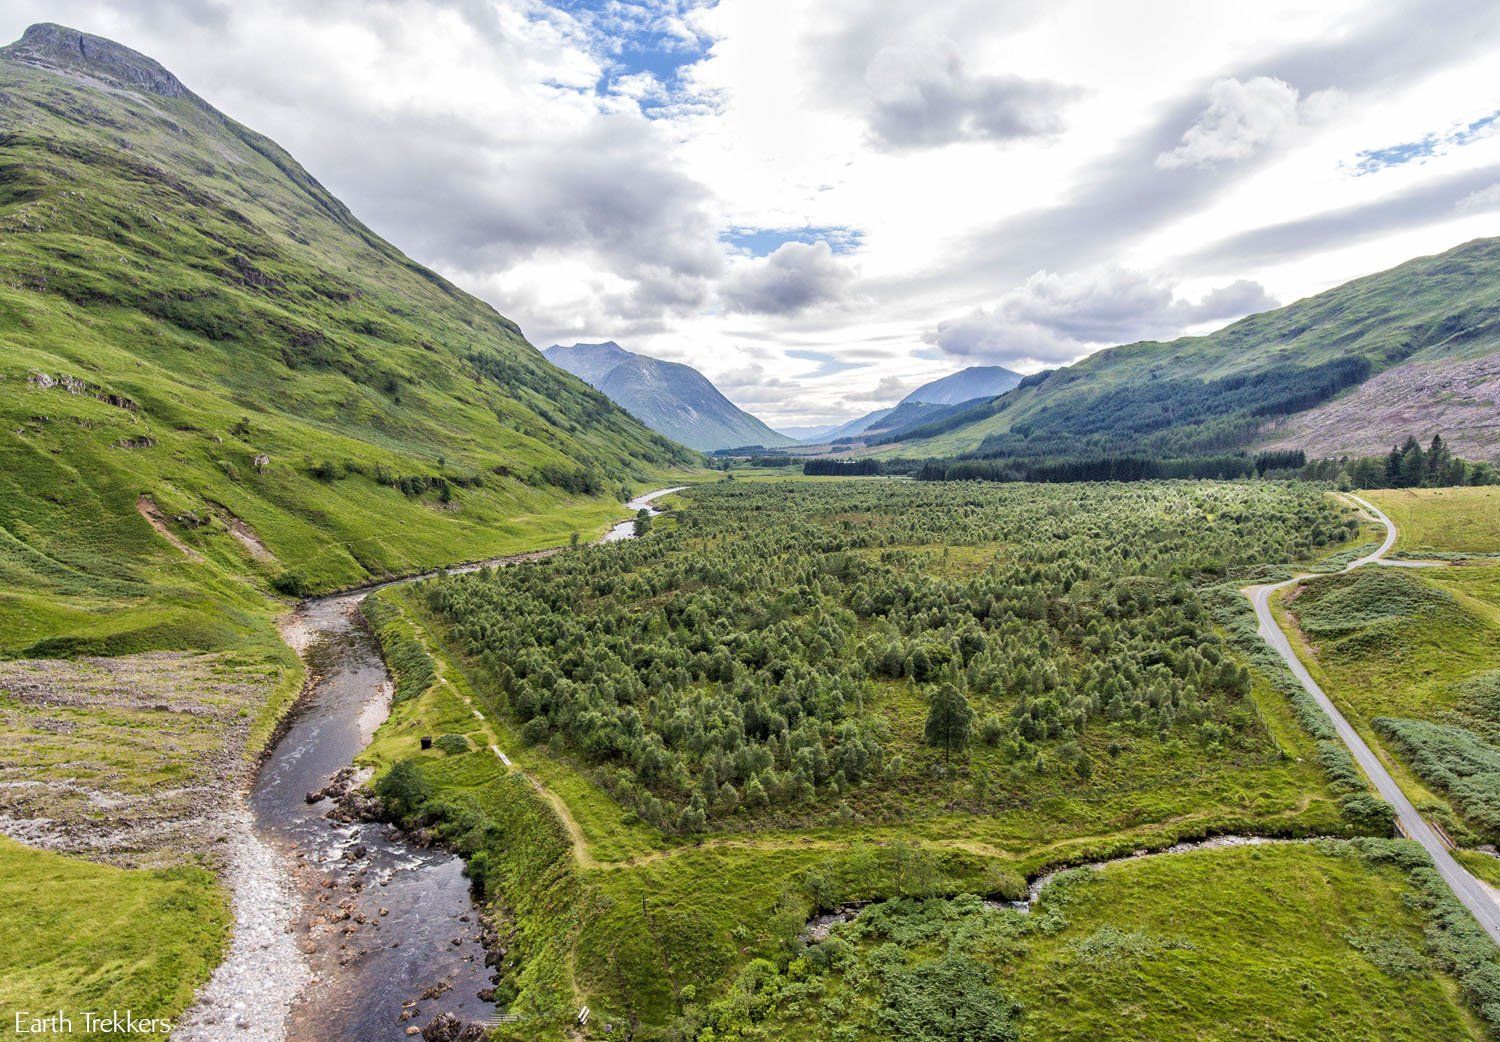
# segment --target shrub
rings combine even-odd
[[[375,783],[375,794],[381,801],[388,814],[399,821],[408,821],[419,816],[428,800],[432,797],[432,787],[413,759],[404,759],[395,764]]]
[[[457,755],[468,752],[471,748],[471,744],[468,738],[463,735],[451,733],[439,736],[434,742],[434,746],[447,755]]]

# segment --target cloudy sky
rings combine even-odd
[[[776,424],[813,424],[887,405],[921,382],[971,364],[1002,364],[1026,372],[1065,363],[1109,344],[1195,332],[1477,236],[1500,234],[1500,6],[1483,0],[1179,2],[1080,0],[552,0],[152,0],[0,0],[0,34],[14,39],[30,21],[56,20],[146,51],[220,109],[278,140],[376,230],[516,319],[536,345],[603,339],[699,367],[737,402]]]

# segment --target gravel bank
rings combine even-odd
[[[214,1042],[231,1039],[241,1042],[282,1042],[286,1037],[286,1018],[291,1005],[309,978],[309,971],[289,929],[304,913],[281,855],[255,835],[249,810],[241,806],[230,812],[226,826],[231,837],[222,878],[232,891],[235,928],[229,953],[200,992],[193,1006],[181,1016],[173,1042]]]

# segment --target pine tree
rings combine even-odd
[[[1434,486],[1442,486],[1452,484],[1451,477],[1451,454],[1440,435],[1434,434],[1426,459],[1426,484]]]
[[[953,752],[961,751],[967,746],[970,736],[974,713],[963,694],[951,683],[942,684],[932,697],[930,711],[926,722],[925,735],[928,744],[943,749],[947,764]]]
[[[1404,487],[1420,487],[1424,482],[1426,469],[1424,456],[1421,448],[1414,436],[1409,435],[1401,449],[1401,459],[1399,469],[1399,486]]]

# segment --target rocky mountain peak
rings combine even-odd
[[[171,73],[154,60],[116,42],[52,23],[37,23],[27,28],[20,40],[0,50],[0,57],[39,67],[63,71],[75,71],[124,86],[168,97],[193,97],[192,93]]]

